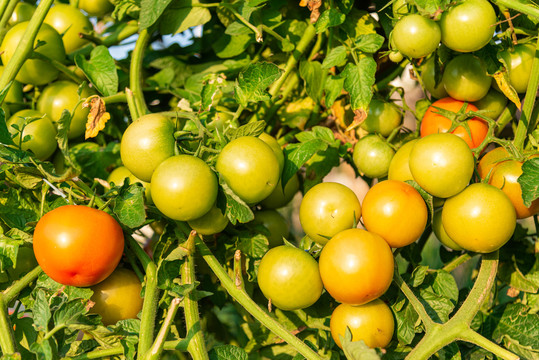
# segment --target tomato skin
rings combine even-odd
[[[288,204],[298,192],[300,187],[299,178],[296,172],[290,179],[285,186],[283,191],[281,179],[280,178],[277,185],[270,195],[260,202],[263,207],[269,209],[277,209],[282,207]]]
[[[190,221],[201,217],[211,210],[216,201],[218,188],[217,177],[208,165],[202,159],[189,155],[175,155],[165,160],[159,164],[153,173],[150,184],[152,199],[156,207],[165,215],[175,220],[184,221]]]
[[[495,31],[494,25],[497,21],[496,14],[491,4],[486,0],[467,0],[452,7],[443,13],[439,23],[442,35],[441,40],[450,49],[460,52],[472,52],[480,49],[490,41]]]
[[[535,46],[530,43],[528,44],[522,44],[516,45],[512,52],[508,49],[501,52],[500,54],[502,58],[508,66],[508,70],[510,83],[517,92],[518,93],[526,93],[527,87],[531,73],[531,69],[536,50]]]
[[[329,240],[322,250],[319,260],[320,274],[325,288],[334,299],[344,304],[359,305],[369,302],[384,294],[391,284],[394,270],[394,259],[391,249],[385,240],[378,235],[362,229],[348,229],[339,233]]]
[[[443,75],[443,80],[444,87],[448,94],[455,99],[470,102],[477,101],[483,98],[488,92],[491,86],[492,78],[487,75],[486,67],[482,60],[475,56],[470,54],[463,54],[452,59],[445,67]]]
[[[65,48],[65,52],[68,54],[88,43],[88,40],[79,37],[79,33],[90,33],[93,28],[92,24],[86,16],[76,8],[68,4],[56,3],[49,11],[46,16],[44,22],[52,26],[59,34],[63,34],[62,39]]]
[[[307,192],[301,202],[299,214],[300,222],[306,234],[314,241],[322,245],[326,244],[331,237],[344,230],[352,228],[361,216],[361,205],[355,193],[350,189],[344,185],[338,183],[326,182],[314,186]]]
[[[143,302],[141,295],[142,286],[140,281],[136,274],[132,271],[124,268],[117,268],[107,279],[92,287],[94,293],[90,299],[96,304],[90,309],[90,313],[95,313],[100,315],[105,326],[116,324],[119,320],[135,319],[142,308]]]
[[[421,76],[424,85],[426,90],[431,94],[431,96],[437,99],[440,99],[448,96],[447,92],[445,89],[443,81],[443,77],[441,77],[439,82],[436,86],[435,70],[436,72],[435,61],[435,57],[433,56],[426,61],[422,67]]]
[[[367,135],[359,140],[354,146],[353,161],[359,172],[370,178],[380,178],[386,176],[388,172],[390,164],[395,152],[388,143],[377,135]]]
[[[122,136],[120,153],[123,164],[139,179],[146,182],[150,182],[153,173],[156,167],[164,160],[174,155],[175,148],[174,129],[174,125],[170,119],[161,115],[152,114],[142,116],[129,125]]]
[[[63,110],[66,109],[71,113],[78,102],[78,98],[77,91],[79,86],[73,82],[69,81],[57,81],[44,88],[37,102],[37,107],[39,111],[47,115],[55,122],[59,121]],[[68,139],[74,139],[85,133],[87,118],[89,112],[89,108],[83,108],[81,103],[76,109],[73,115],[68,133]],[[81,98],[85,98],[91,95],[91,91],[89,87],[85,87],[81,94]]]
[[[446,133],[452,126],[451,120],[439,114],[436,107],[457,113],[463,107],[464,102],[450,97],[446,97],[435,102],[428,108],[421,122],[420,129],[420,136],[424,137],[430,134],[441,133]],[[471,118],[467,123],[472,137],[462,125],[457,127],[450,133],[457,135],[465,141],[472,150],[480,145],[488,133],[488,126],[484,120],[477,118]],[[466,112],[479,110],[473,105],[469,103],[466,107]]]
[[[400,147],[395,154],[392,159],[389,167],[388,176],[388,180],[396,180],[404,182],[407,180],[414,180],[410,170],[409,165],[409,159],[411,151],[414,145],[417,141],[417,139],[409,141]]]
[[[15,144],[19,145],[26,135],[30,135],[33,137],[28,141],[23,141],[21,148],[24,150],[31,150],[39,160],[46,160],[53,154],[57,147],[56,136],[56,129],[50,119],[46,116],[38,111],[26,109],[28,110],[22,110],[12,115],[12,116],[7,122],[7,127],[11,134],[18,134],[14,139]],[[31,122],[28,121],[26,126],[25,126],[21,138],[19,131],[24,125],[25,121],[23,118],[42,118]],[[14,125],[18,126],[19,130],[12,127]]]
[[[43,271],[54,280],[62,284],[81,287],[92,286],[106,279],[114,270],[122,257],[124,246],[124,238],[122,229],[112,216],[103,211],[80,205],[65,205],[46,213],[37,223],[33,237],[33,247],[36,258]]]
[[[22,66],[15,79],[23,84],[42,85],[50,83],[58,77],[59,71],[52,65],[42,60],[36,59],[27,59]],[[55,29],[49,25],[44,23],[39,30],[35,40],[34,47],[39,40],[47,43],[36,49],[36,52],[43,54],[52,59],[63,62],[65,57],[65,50],[61,37]],[[0,54],[3,50],[1,57],[3,63],[7,64],[19,46],[29,22],[21,22],[12,27],[6,34],[0,48]]]
[[[516,226],[516,212],[509,198],[499,189],[491,185],[482,183],[474,183],[456,195],[446,200],[442,212],[442,224],[449,237],[463,249],[480,253],[490,253],[502,247],[511,237]]]
[[[361,127],[371,133],[378,133],[386,138],[392,131],[402,123],[402,115],[396,106],[392,103],[375,99],[370,102],[368,114],[367,118],[361,123]]]
[[[472,153],[466,142],[459,137],[455,135],[447,133],[429,134],[418,140],[415,144],[410,154],[409,166],[414,179],[421,187],[434,196],[442,198],[447,198],[457,194],[463,190],[468,184],[472,176],[474,168],[474,158]]]
[[[248,204],[255,204],[261,201],[270,195],[278,183],[280,176],[280,172],[279,163],[273,149],[262,140],[256,137],[250,136],[245,136],[233,140],[222,149],[217,160],[216,167],[217,170],[231,189],[244,201]]]
[[[300,249],[286,245],[281,245],[269,250],[263,257],[258,268],[258,275],[257,280],[260,288],[266,298],[271,301],[273,305],[283,310],[296,310],[305,308],[314,304],[321,296],[323,289],[323,285],[320,276],[318,263],[306,252]]]
[[[441,32],[437,23],[427,18],[417,14],[410,14],[402,17],[395,25],[392,35],[393,42],[399,51],[404,55],[413,58],[420,58],[428,55],[435,51],[439,44],[441,39]]]
[[[356,341],[363,340],[368,347],[373,348],[385,348],[390,342],[394,334],[395,321],[391,310],[381,299],[376,299],[368,303],[356,306],[346,304],[342,304],[336,307],[331,316],[330,323],[330,328],[333,339],[338,346],[342,348],[340,336],[344,337],[346,332],[346,328],[349,327],[352,334],[352,341]]]
[[[268,238],[269,243],[269,247],[272,248],[283,244],[283,238],[288,239],[290,234],[289,227],[284,217],[280,213],[275,210],[264,210],[256,211],[254,215],[255,216],[253,222],[255,224],[260,224],[267,228],[270,234]]]
[[[386,180],[378,183],[369,189],[365,196],[362,206],[362,216],[365,227],[368,231],[379,235],[393,248],[399,248],[410,244],[418,239],[423,232],[427,223],[428,215],[427,207],[419,192],[410,185],[400,181],[392,180]]]
[[[200,234],[205,235],[211,235],[219,233],[225,229],[229,222],[228,218],[225,216],[217,206],[213,206],[207,213],[200,217],[192,220],[188,221],[189,226]]]

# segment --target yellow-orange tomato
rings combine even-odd
[[[427,221],[428,215],[427,206],[418,191],[408,184],[397,180],[387,180],[376,184],[368,191],[363,201],[362,210],[363,223],[368,231],[380,235],[391,247],[396,248],[405,246],[410,244],[418,239],[424,231]]]
[[[330,321],[330,328],[332,336],[337,345],[342,348],[340,336],[344,337],[346,332],[346,328],[349,327],[352,334],[352,341],[358,341],[363,340],[367,346],[374,348],[378,347],[382,348],[387,346],[391,340],[394,332],[394,319],[391,309],[382,301],[377,299],[368,303],[358,306],[343,304],[339,305],[332,313]]]
[[[334,299],[342,303],[354,305],[360,305],[378,298],[390,287],[394,270],[394,258],[390,247],[381,236],[362,229],[348,229],[337,234],[325,244],[319,259],[320,274],[325,288]]]

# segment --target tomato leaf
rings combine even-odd
[[[131,185],[123,185],[120,190],[118,196],[115,198],[113,210],[117,215],[120,222],[130,228],[136,228],[144,224],[146,217],[144,206],[144,188],[139,182]]]
[[[247,360],[248,356],[245,350],[236,346],[232,345],[223,345],[214,347],[209,353],[210,360]]]
[[[322,77],[322,66],[319,62],[315,61],[303,61],[300,63],[299,72],[301,77],[305,82],[305,89],[307,93],[315,102],[319,102],[321,98],[322,94],[322,90],[324,85],[321,81]]]
[[[192,7],[192,3],[199,3],[199,0],[180,0],[169,6],[163,14],[160,24],[160,30],[162,34],[175,34],[183,32],[189,28],[205,24],[211,20],[212,16],[209,9],[201,7]],[[148,1],[150,9],[153,5],[154,1],[150,0],[146,0]]]
[[[356,110],[360,109],[367,112],[369,103],[370,103],[373,93],[373,86],[375,82],[376,63],[372,57],[364,57],[358,61],[357,65],[349,63],[341,75],[345,78],[344,85],[344,89],[349,92],[351,99],[351,104],[352,110]]]
[[[346,20],[346,15],[342,13],[336,9],[331,8],[324,11],[317,20],[315,25],[316,33],[319,34],[331,27],[334,27],[342,24]]]
[[[115,61],[110,54],[107,47],[100,45],[93,49],[90,55],[90,60],[86,60],[83,55],[79,54],[75,55],[75,64],[83,71],[86,76],[99,92],[106,96],[117,94],[119,81]]]
[[[157,0],[159,1],[151,0],[141,0],[140,4],[139,25],[139,29],[142,30],[146,29],[153,25],[163,13],[166,8],[172,0]]]
[[[275,65],[270,63],[262,62],[250,65],[238,75],[235,86],[235,98],[244,108],[250,102],[266,101],[270,99],[270,95],[266,92],[266,88],[281,76],[282,71]]]
[[[524,206],[530,206],[533,201],[539,197],[539,158],[531,158],[523,163],[522,168],[523,173],[519,177],[517,181],[520,185],[522,189],[522,197],[524,201]]]

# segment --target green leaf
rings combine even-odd
[[[218,196],[218,206],[224,213],[232,224],[236,225],[237,222],[244,223],[248,222],[254,219],[254,215],[252,211],[249,206],[234,193],[222,178],[223,177],[219,176],[219,181],[222,191],[219,192],[219,195],[223,194],[225,198],[223,202],[222,196]]]
[[[266,88],[279,78],[282,72],[277,66],[271,63],[263,62],[252,64],[239,74],[239,75],[235,85],[235,98],[244,108],[250,102],[266,101],[270,99],[270,95],[267,93]]]
[[[141,4],[139,18],[139,29],[143,30],[148,28],[156,22],[158,18],[162,15],[167,6],[169,5],[172,0],[141,0]]]
[[[347,58],[347,54],[346,47],[344,46],[338,46],[336,47],[331,49],[330,51],[324,60],[322,64],[322,68],[325,69],[329,69],[334,66],[340,66],[344,64]]]
[[[528,160],[523,163],[522,168],[523,173],[519,177],[517,181],[520,185],[522,190],[522,197],[524,201],[525,206],[529,207],[533,201],[539,197],[539,158],[535,157]]]
[[[336,9],[331,8],[324,11],[320,16],[317,21],[315,25],[316,33],[319,34],[326,30],[330,27],[334,27],[342,24],[346,20],[346,15],[342,13]]]
[[[373,33],[371,34],[365,34],[361,35],[355,40],[355,44],[357,48],[363,52],[372,54],[379,50],[382,46],[385,40],[383,36]]]
[[[146,219],[146,214],[144,206],[144,188],[139,182],[128,186],[123,185],[114,201],[114,213],[116,213],[120,222],[130,228],[136,228],[142,225]]]
[[[100,45],[93,49],[90,55],[90,60],[86,60],[83,55],[79,54],[75,55],[75,64],[83,71],[86,76],[96,88],[100,92],[104,95],[107,96],[115,95],[118,90],[118,85],[119,81],[115,61],[110,54],[108,49],[106,46]]]
[[[319,102],[321,98],[322,94],[323,85],[325,85],[321,82],[322,76],[322,66],[319,62],[315,61],[301,61],[299,69],[300,76],[305,82],[305,89],[307,93],[315,102]]]
[[[319,151],[327,150],[328,144],[320,139],[314,139],[297,144],[290,144],[284,149],[285,161],[282,176],[282,182],[286,184],[299,170],[301,167]]]
[[[325,95],[326,107],[329,108],[333,105],[335,101],[340,95],[343,89],[345,78],[338,76],[331,75],[325,79],[327,80],[324,85]]]
[[[245,124],[236,129],[232,128],[228,129],[225,134],[229,141],[242,137],[247,136],[252,136],[256,137],[260,135],[264,131],[266,124],[264,120],[260,120],[255,122]]]
[[[344,89],[350,93],[351,101],[351,106],[354,111],[360,109],[367,112],[369,103],[370,103],[373,93],[373,86],[375,82],[376,63],[372,57],[365,57],[360,59],[358,65],[349,63],[344,70],[343,75],[345,78],[344,85]]]
[[[247,360],[248,358],[247,352],[243,349],[236,346],[230,345],[222,345],[214,347],[209,353],[210,360]]]
[[[160,23],[161,34],[174,34],[183,32],[190,28],[208,23],[212,17],[209,9],[201,7],[192,7],[192,3],[198,3],[198,1],[192,0],[180,0],[167,8],[166,12],[164,12]],[[147,0],[151,3],[153,1]]]

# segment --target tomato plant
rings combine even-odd
[[[50,211],[41,218],[36,226],[33,236],[33,247],[36,258],[43,271],[54,280],[64,285],[81,286],[92,286],[106,279],[114,270],[122,257],[124,246],[124,236],[120,226],[113,217],[103,211],[84,206],[66,205]]]

